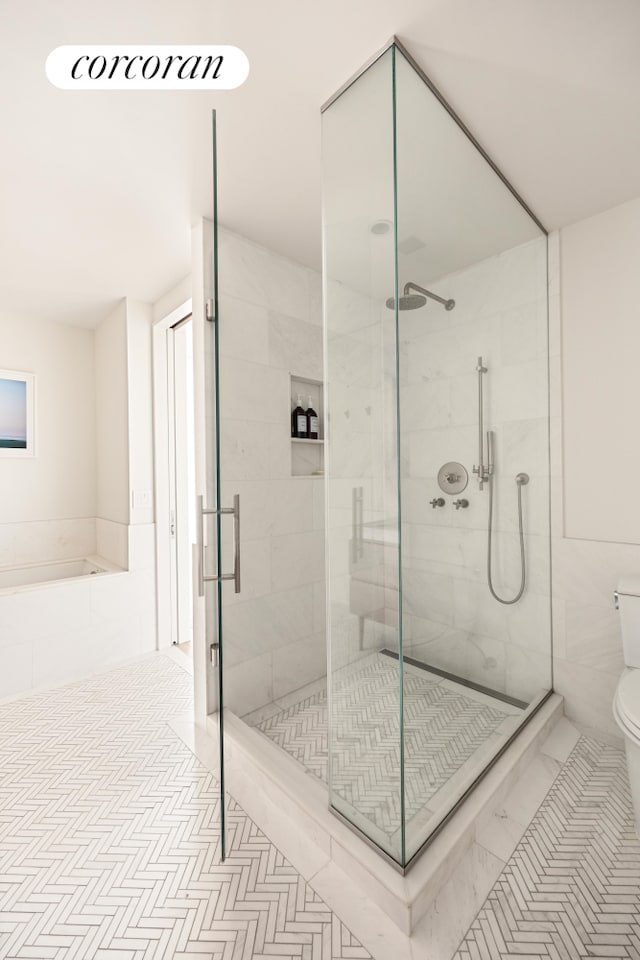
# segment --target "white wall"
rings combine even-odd
[[[151,335],[152,309],[149,304],[127,299],[127,317],[128,443],[129,476],[128,481],[130,524],[151,524],[154,518],[153,501],[153,426],[152,403],[152,342]]]
[[[7,458],[0,460],[0,566],[84,556],[95,551],[96,467],[93,331],[64,325],[27,320],[4,313],[0,317],[1,368],[35,373],[36,458]]]
[[[97,516],[104,520],[127,525],[129,520],[128,374],[127,357],[127,305],[124,299],[111,314],[100,323],[95,332],[95,371],[97,462]]]
[[[153,498],[153,441],[151,331],[152,309],[150,305],[126,298],[117,307],[97,328],[95,333],[97,478],[97,532],[99,553],[120,566],[129,567],[128,526],[134,524],[152,525],[154,517]]]
[[[192,276],[188,275],[168,291],[152,305],[152,323],[155,324],[163,320],[179,307],[192,299]],[[194,230],[199,229],[202,223],[211,223],[211,229],[213,229],[212,222],[205,220],[192,229]],[[192,232],[192,255],[195,245],[193,238],[193,231]]]
[[[620,626],[612,595],[620,574],[640,571],[640,512],[634,498],[640,466],[637,419],[640,408],[640,380],[637,369],[640,346],[639,306],[640,302],[640,200],[635,200],[563,229],[560,233],[560,289],[561,317],[552,315],[552,334],[562,335],[562,367],[552,379],[552,404],[562,405],[562,446],[556,437],[564,463],[564,480],[559,476],[562,463],[557,461],[553,488],[554,526],[553,554],[555,687],[564,697],[567,715],[586,725],[619,736],[610,711],[615,689],[623,667]]]
[[[640,342],[640,198],[561,230],[563,345],[563,396],[565,427],[564,456],[565,493],[565,531],[567,537],[640,544],[640,511],[633,503],[634,480],[640,476],[640,444],[637,440],[640,410],[640,380],[638,346]]]
[[[0,523],[95,516],[95,460],[93,331],[59,324],[37,322],[2,314],[0,318],[1,340],[1,368],[29,372],[36,374],[36,458],[3,459],[0,474]]]

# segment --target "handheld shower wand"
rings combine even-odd
[[[521,565],[521,580],[518,592],[512,599],[506,599],[498,595],[494,588],[492,578],[492,535],[494,491],[493,460],[493,431],[487,431],[489,498],[487,549],[487,579],[490,592],[497,601],[504,605],[511,605],[516,603],[523,595],[526,583],[526,567],[524,541],[522,503],[522,487],[529,483],[529,475],[523,472],[518,473],[515,478],[517,489],[520,559]]]
[[[479,489],[482,490],[485,482],[489,484],[489,497],[487,547],[487,579],[490,592],[499,603],[509,605],[516,603],[523,595],[526,583],[526,568],[524,542],[522,507],[522,487],[529,482],[529,476],[525,473],[518,473],[515,479],[517,487],[519,535],[521,570],[521,580],[519,589],[514,599],[505,599],[497,594],[494,588],[492,578],[492,555],[494,488],[494,442],[493,431],[487,429],[486,438],[487,464],[484,463],[484,441],[483,378],[488,369],[483,363],[483,359],[480,355],[477,362],[476,370],[478,374],[478,464],[472,468],[478,479]]]

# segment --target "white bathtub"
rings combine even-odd
[[[6,592],[21,587],[40,586],[62,580],[70,580],[109,573],[117,572],[118,568],[113,567],[101,558],[80,558],[80,559],[57,561],[41,564],[31,564],[9,568],[0,568],[0,592]]]
[[[122,542],[122,553],[128,556],[128,570],[101,555],[94,544],[76,547],[75,555],[67,558],[43,553],[40,561],[0,565],[0,700],[93,674],[123,661],[143,655],[156,649],[156,617],[154,524],[141,524],[116,533],[112,540],[114,546]],[[52,548],[52,539],[43,538],[43,550]],[[37,541],[35,536],[27,543],[31,550]]]

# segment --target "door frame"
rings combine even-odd
[[[172,645],[172,627],[173,613],[171,599],[172,582],[171,557],[172,547],[170,531],[170,465],[169,420],[171,407],[168,378],[168,355],[167,338],[169,329],[188,317],[192,314],[192,301],[190,297],[165,316],[153,323],[152,333],[153,390],[154,412],[154,492],[156,508],[156,598],[158,634],[157,649],[166,649]]]
[[[192,318],[190,314],[167,331],[167,344],[170,362],[167,369],[168,392],[172,402],[169,423],[170,448],[176,455],[170,458],[169,471],[172,484],[170,527],[171,556],[174,570],[172,578],[172,601],[175,612],[172,625],[175,630],[175,638],[179,644],[193,639],[193,588],[195,572],[193,568],[193,546],[197,541],[195,482],[194,416],[195,394],[193,387],[193,335]]]

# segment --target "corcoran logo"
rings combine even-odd
[[[177,46],[161,45],[69,45],[56,48],[48,56],[45,67],[47,78],[56,87],[67,90],[195,90],[233,89],[241,85],[247,78],[249,71],[249,61],[244,52],[235,46],[219,45],[212,46],[200,45]]]

